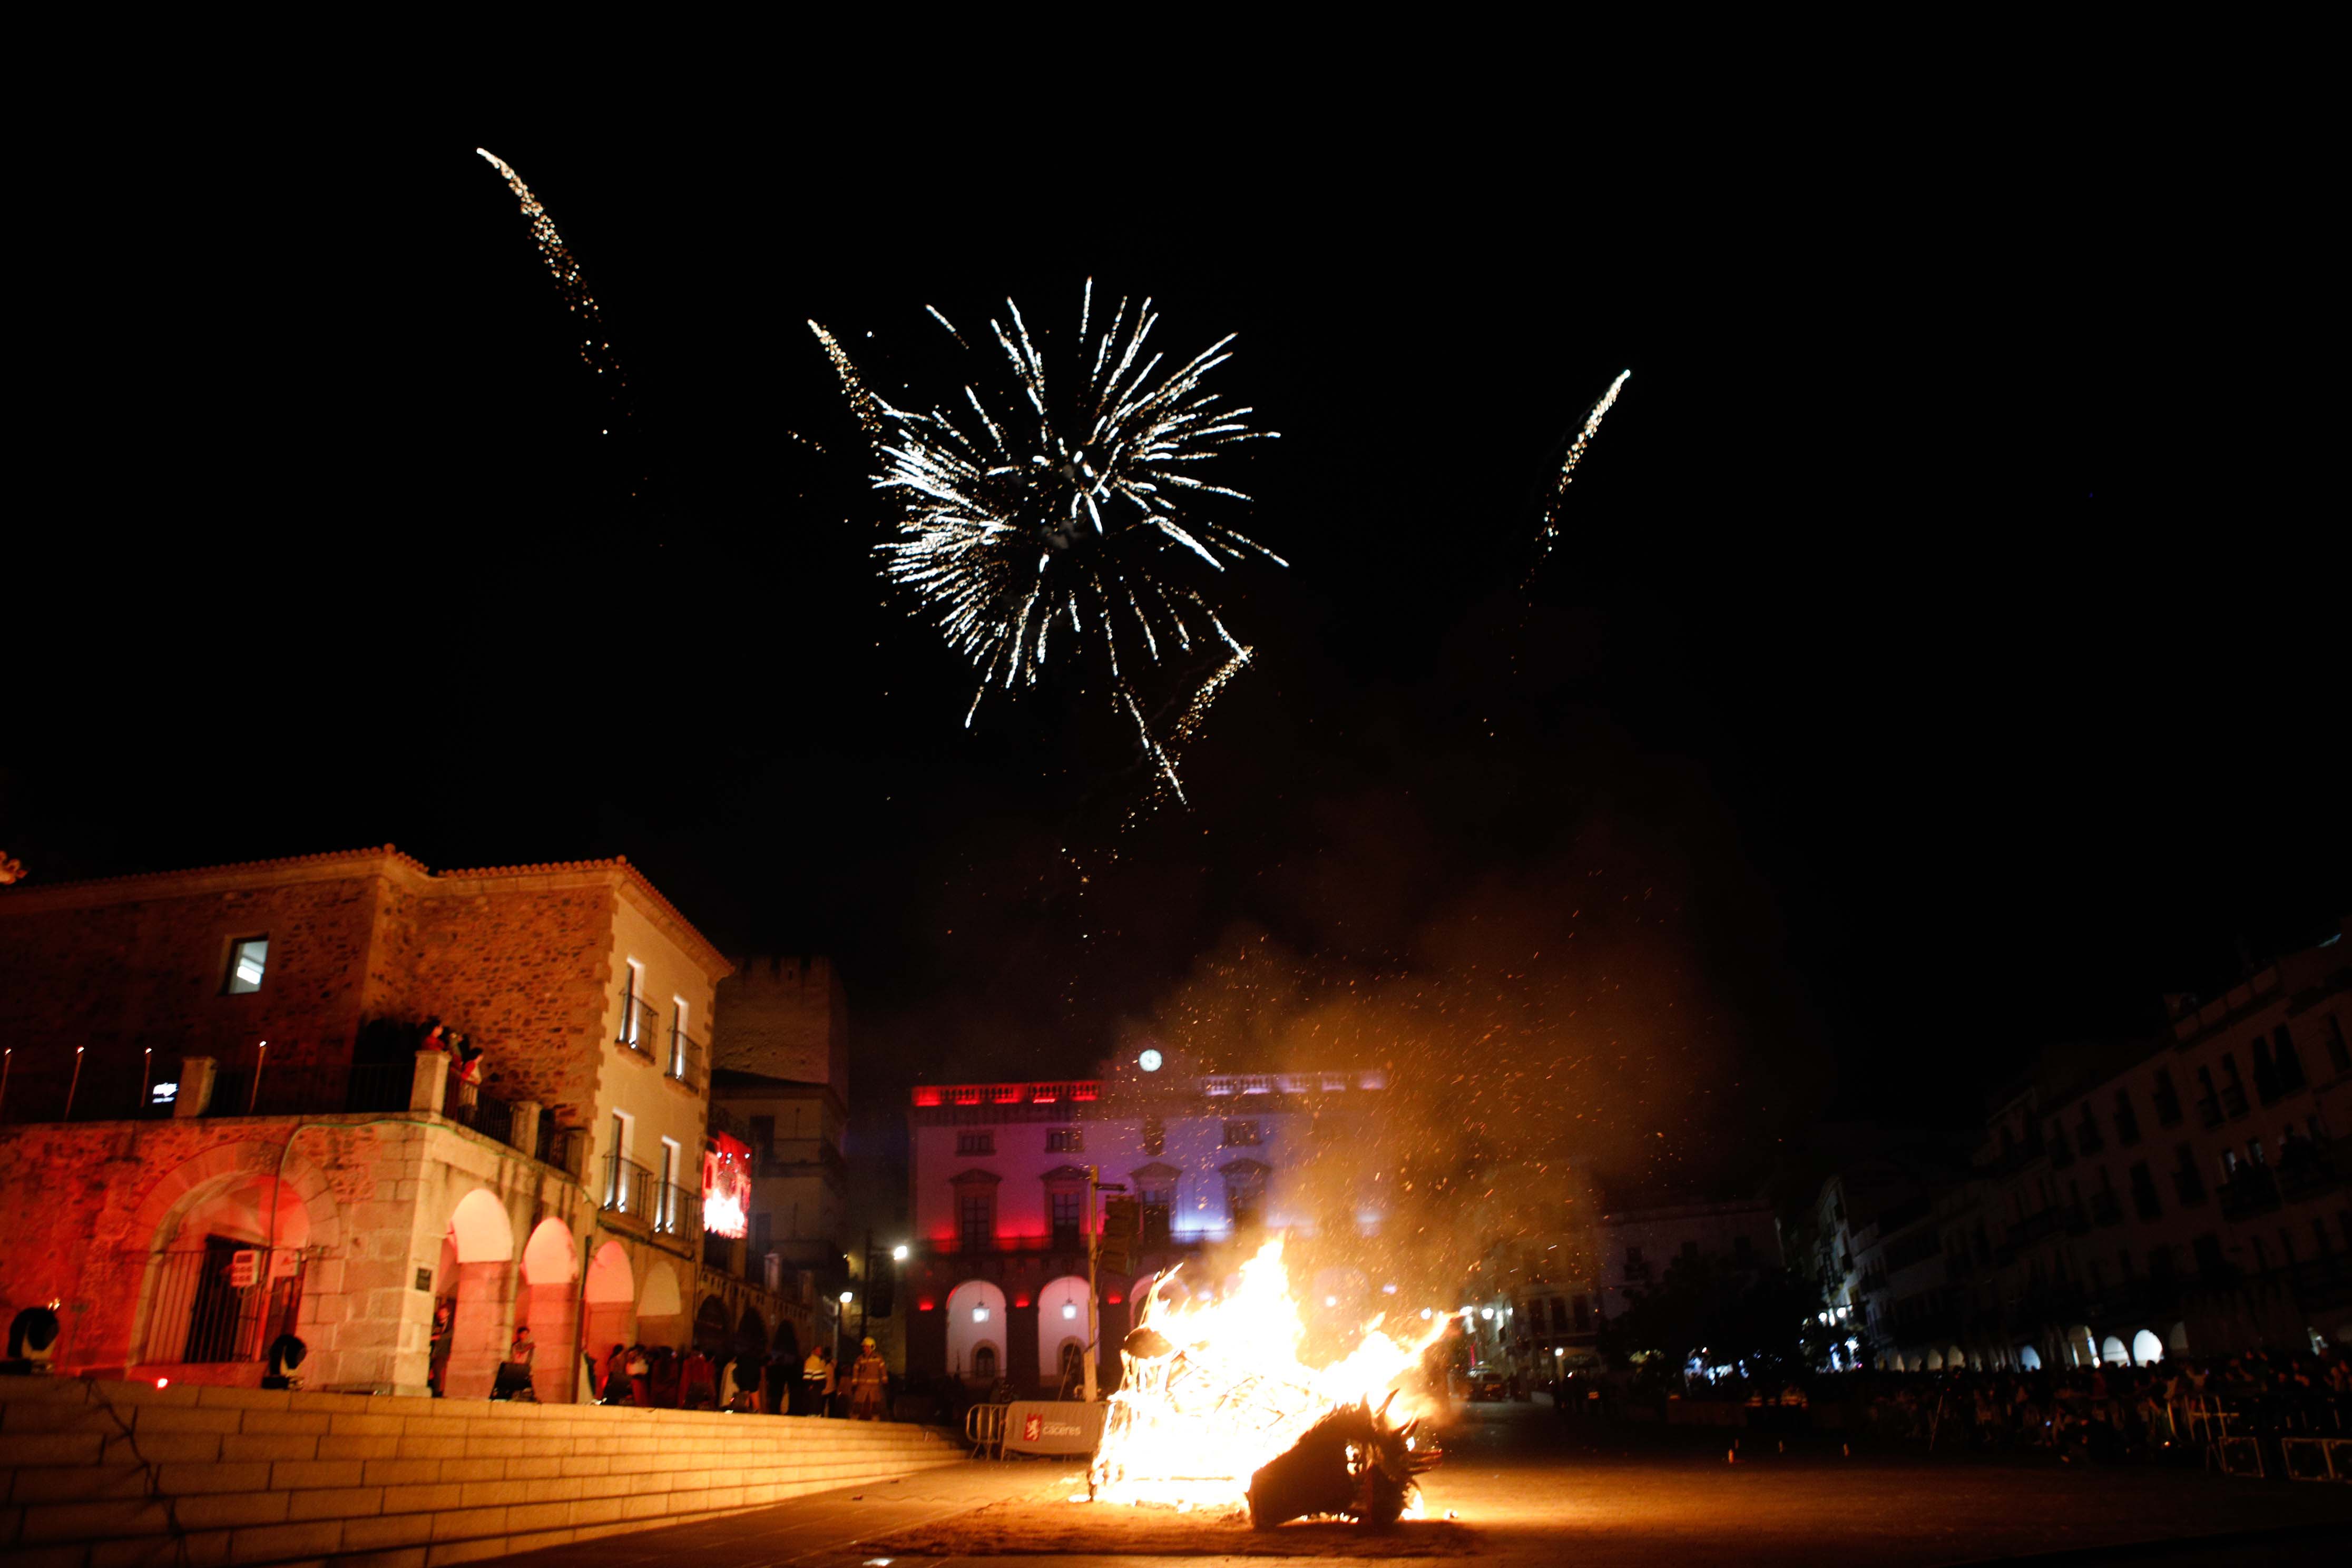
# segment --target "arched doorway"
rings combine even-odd
[[[2040,1371],[2043,1363],[2036,1348],[2031,1345],[2020,1346],[2017,1354],[2017,1365],[2023,1371]]]
[[[660,1345],[682,1349],[687,1337],[688,1325],[683,1300],[675,1271],[668,1263],[656,1260],[647,1266],[637,1305],[636,1341],[650,1346]]]
[[[2123,1366],[2130,1364],[2130,1356],[2122,1340],[2118,1336],[2107,1335],[2100,1342],[2100,1360],[2104,1364]]]
[[[1038,1291],[1038,1376],[1057,1390],[1066,1385],[1074,1369],[1082,1383],[1084,1348],[1088,1342],[1087,1282],[1082,1276],[1063,1276],[1049,1281]],[[1075,1360],[1069,1353],[1072,1346],[1078,1348]]]
[[[1003,1372],[1006,1325],[1005,1299],[1001,1289],[985,1280],[969,1280],[956,1287],[948,1296],[946,1326],[949,1371],[973,1382],[992,1382]]]
[[[607,1241],[597,1247],[591,1258],[583,1292],[586,1321],[583,1342],[589,1353],[601,1363],[614,1346],[632,1342],[636,1286],[625,1249],[616,1241]]]
[[[694,1323],[693,1342],[697,1348],[715,1362],[727,1359],[735,1352],[728,1313],[723,1302],[717,1296],[705,1296],[698,1308]]]
[[[2135,1364],[2144,1366],[2154,1364],[2163,1359],[2164,1348],[2161,1341],[2150,1331],[2144,1329],[2135,1333],[2132,1343],[2132,1358]]]
[[[449,1398],[487,1399],[508,1347],[515,1241],[512,1225],[501,1202],[486,1189],[474,1188],[458,1200],[445,1232],[443,1257],[448,1277],[445,1293],[438,1298],[448,1305],[444,1392]]]
[[[562,1219],[550,1216],[533,1228],[523,1248],[521,1268],[523,1288],[518,1311],[518,1324],[530,1326],[537,1348],[532,1380],[537,1398],[543,1403],[573,1402],[579,1393],[579,1343],[575,1286],[580,1271],[574,1236]]]
[[[165,1178],[171,1191],[155,1223],[142,1293],[143,1316],[131,1359],[150,1365],[253,1362],[263,1358],[266,1345],[281,1332],[295,1331],[300,1321],[305,1249],[313,1239],[310,1204],[295,1187],[266,1173],[232,1170],[225,1173],[194,1173],[183,1183]],[[250,1254],[251,1283],[239,1286],[239,1254]]]

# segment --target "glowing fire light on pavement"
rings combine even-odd
[[[1089,1479],[1096,1500],[1169,1505],[1189,1510],[1243,1503],[1255,1473],[1292,1448],[1319,1420],[1360,1404],[1398,1427],[1424,1413],[1423,1353],[1444,1334],[1450,1319],[1437,1318],[1413,1338],[1395,1339],[1375,1320],[1351,1352],[1328,1366],[1309,1366],[1300,1357],[1307,1331],[1276,1240],[1267,1242],[1240,1270],[1238,1286],[1215,1300],[1175,1303],[1163,1295],[1174,1276],[1156,1283],[1124,1348],[1125,1377],[1110,1405]],[[1416,1493],[1406,1512],[1419,1516]]]

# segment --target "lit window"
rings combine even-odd
[[[225,990],[229,994],[253,993],[260,988],[265,972],[268,942],[266,935],[240,940],[233,943]]]
[[[1226,1121],[1223,1129],[1223,1147],[1257,1146],[1262,1141],[1258,1125],[1255,1121]]]
[[[1050,1129],[1047,1135],[1046,1152],[1082,1152],[1084,1147],[1081,1129],[1070,1127]]]
[[[957,1135],[957,1153],[961,1156],[992,1155],[994,1152],[992,1131],[963,1131]]]

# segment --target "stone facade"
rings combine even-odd
[[[625,861],[436,873],[390,848],[24,890],[0,898],[0,1027],[12,1047],[0,1124],[0,1201],[17,1217],[0,1261],[0,1314],[54,1300],[68,1324],[59,1363],[79,1370],[168,1367],[185,1381],[257,1382],[265,1341],[285,1330],[307,1342],[309,1386],[417,1393],[427,1385],[436,1301],[455,1309],[442,1382],[451,1394],[483,1394],[514,1328],[528,1324],[543,1348],[533,1377],[542,1400],[572,1398],[581,1342],[686,1343],[714,1310],[742,1337],[813,1319],[809,1301],[708,1277],[698,1262],[710,1030],[726,960]],[[487,1047],[480,1086],[461,1083],[442,1057],[414,1048],[424,1021],[436,1018]],[[258,984],[228,984],[235,943],[268,941]]]
[[[829,1084],[845,1100],[848,1093],[847,1016],[845,994],[839,978],[826,958],[755,957],[741,960],[720,986],[724,1026],[714,1036],[717,1066],[766,1078],[803,1083]]]

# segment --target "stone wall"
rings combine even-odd
[[[741,960],[719,987],[717,1028],[712,1047],[716,1067],[801,1082],[829,1083],[845,1101],[848,1094],[847,1006],[842,984],[827,958],[753,957]]]
[[[46,891],[46,899],[13,894],[0,908],[0,1027],[15,1048],[16,1072],[58,1073],[69,1069],[74,1047],[86,1046],[85,1084],[110,1075],[138,1082],[143,1049],[152,1047],[160,1078],[184,1054],[212,1056],[229,1070],[251,1067],[256,1041],[269,1040],[271,1066],[345,1058],[361,1016],[363,971],[374,921],[378,879],[355,866],[299,868],[302,876],[268,885],[212,888],[141,899],[102,883]],[[231,941],[267,933],[270,942],[265,986],[256,993],[224,994]]]
[[[498,1098],[537,1102],[562,1126],[583,1126],[593,1113],[602,1049],[616,893],[606,880],[582,879],[575,885],[549,888],[478,883],[460,888],[388,886],[367,971],[370,1015],[415,1022],[436,1016],[488,1050],[487,1089]]]
[[[416,1270],[441,1274],[444,1240],[459,1201],[477,1190],[489,1193],[505,1222],[510,1260],[542,1219],[562,1221],[567,1257],[595,1217],[592,1201],[568,1175],[435,1117],[232,1119],[37,1125],[0,1130],[0,1211],[12,1215],[8,1247],[0,1249],[0,1316],[54,1299],[64,1323],[58,1364],[69,1371],[122,1370],[152,1352],[147,1329],[159,1298],[159,1252],[204,1240],[188,1222],[228,1205],[243,1222],[213,1222],[243,1241],[299,1247],[305,1262],[296,1332],[311,1347],[303,1373],[313,1386],[423,1390],[435,1289],[416,1289]],[[515,1268],[509,1261],[492,1299],[483,1300],[484,1343],[501,1347],[513,1323]],[[258,1378],[257,1361],[175,1370],[180,1376]]]

